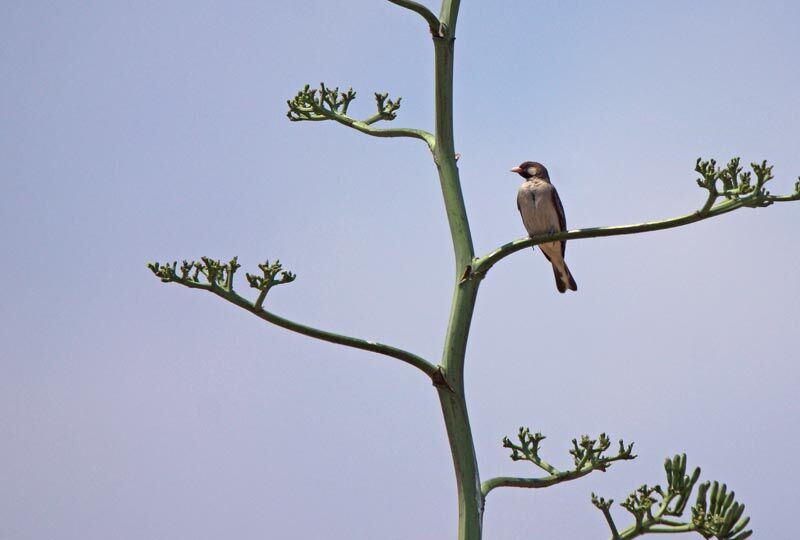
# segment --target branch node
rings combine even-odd
[[[284,271],[281,262],[278,260],[271,264],[268,260],[258,266],[262,273],[261,277],[254,274],[247,273],[246,278],[251,288],[259,289],[259,294],[254,304],[255,310],[261,310],[264,301],[269,291],[272,287],[292,282],[296,279],[296,275],[288,271]]]
[[[463,284],[468,281],[471,277],[472,273],[472,269],[471,265],[467,265],[465,268],[463,273],[459,281],[459,284]]]
[[[434,387],[440,388],[445,387],[451,392],[455,392],[447,379],[444,369],[441,365],[438,365],[436,369],[431,376],[432,382]]]

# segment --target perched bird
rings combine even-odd
[[[510,170],[517,173],[525,179],[518,191],[517,203],[525,228],[530,236],[555,233],[567,230],[565,214],[561,201],[555,188],[551,183],[547,169],[541,163],[528,161]],[[539,245],[542,252],[552,265],[557,288],[560,293],[564,293],[568,289],[577,291],[577,286],[564,260],[566,241],[560,241],[543,243]]]

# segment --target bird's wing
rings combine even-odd
[[[561,200],[554,186],[550,191],[554,206],[557,212],[560,229],[560,231],[567,231],[567,226],[565,212]],[[566,241],[561,241],[562,258],[565,255]]]

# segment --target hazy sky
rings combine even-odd
[[[0,10],[0,226],[6,290],[0,309],[0,539],[442,539],[455,537],[456,505],[452,466],[435,391],[425,377],[401,362],[310,340],[272,326],[208,294],[158,282],[144,266],[147,261],[239,255],[243,272],[278,256],[299,279],[269,295],[272,311],[309,324],[400,346],[437,361],[451,296],[452,251],[435,170],[422,142],[373,139],[338,125],[287,122],[285,102],[305,83],[353,86],[360,94],[350,109],[355,116],[372,115],[375,90],[404,97],[397,125],[432,129],[432,49],[422,19],[383,0],[281,2],[27,1],[4,1]],[[496,490],[488,499],[484,525],[487,539],[608,538],[605,520],[589,501],[591,491],[620,501],[641,483],[661,483],[663,457],[684,451],[706,478],[726,481],[746,505],[758,538],[789,538],[796,510],[800,370],[797,357],[800,310],[800,202],[735,213],[684,228],[638,236],[571,241],[566,256],[581,291],[559,296],[542,254],[524,250],[500,263],[483,282],[469,348],[467,389],[482,477],[537,474],[532,468],[509,460],[500,440],[525,425],[546,434],[542,452],[554,465],[568,467],[570,439],[583,433],[635,441],[639,459],[548,490]],[[697,156],[775,163],[774,192],[790,192],[800,170],[800,40],[797,1],[505,2],[462,2],[457,41],[455,120],[463,188],[478,254],[524,234],[514,201],[519,179],[507,170],[527,158],[545,162],[562,196],[571,228],[630,223],[688,213],[704,203],[693,169]],[[623,527],[629,516],[619,507],[614,513]]]

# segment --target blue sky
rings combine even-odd
[[[299,278],[270,295],[271,310],[302,322],[403,347],[432,359],[439,357],[449,307],[452,253],[435,170],[423,143],[373,139],[337,125],[287,122],[284,104],[304,83],[352,86],[360,93],[352,114],[371,115],[374,90],[404,96],[397,125],[432,129],[432,52],[425,25],[414,15],[383,1],[309,2],[6,2],[0,17],[0,214],[7,293],[0,309],[1,539],[311,538],[453,538],[457,518],[452,468],[435,392],[423,376],[399,362],[302,338],[265,323],[207,294],[158,283],[145,268],[146,261],[239,255],[244,270],[278,256]],[[569,440],[583,433],[635,441],[639,458],[595,476],[545,490],[497,490],[489,496],[484,525],[487,538],[608,537],[602,515],[589,504],[590,491],[620,500],[637,485],[662,481],[663,457],[684,451],[706,478],[726,481],[746,505],[758,536],[783,538],[792,523],[798,437],[797,362],[800,202],[731,214],[688,227],[638,236],[572,241],[566,256],[581,291],[559,296],[542,255],[522,251],[496,267],[482,285],[467,361],[467,391],[482,477],[536,473],[510,460],[499,442],[522,424],[545,433],[544,452],[555,465],[568,466]],[[540,2],[463,2],[458,29],[455,96],[456,148],[476,249],[480,254],[525,233],[514,204],[518,178],[506,171],[527,158],[547,164],[573,227],[631,223],[691,212],[703,204],[693,170],[696,157],[768,159],[776,166],[772,192],[790,192],[799,173],[799,5],[793,2]]]

